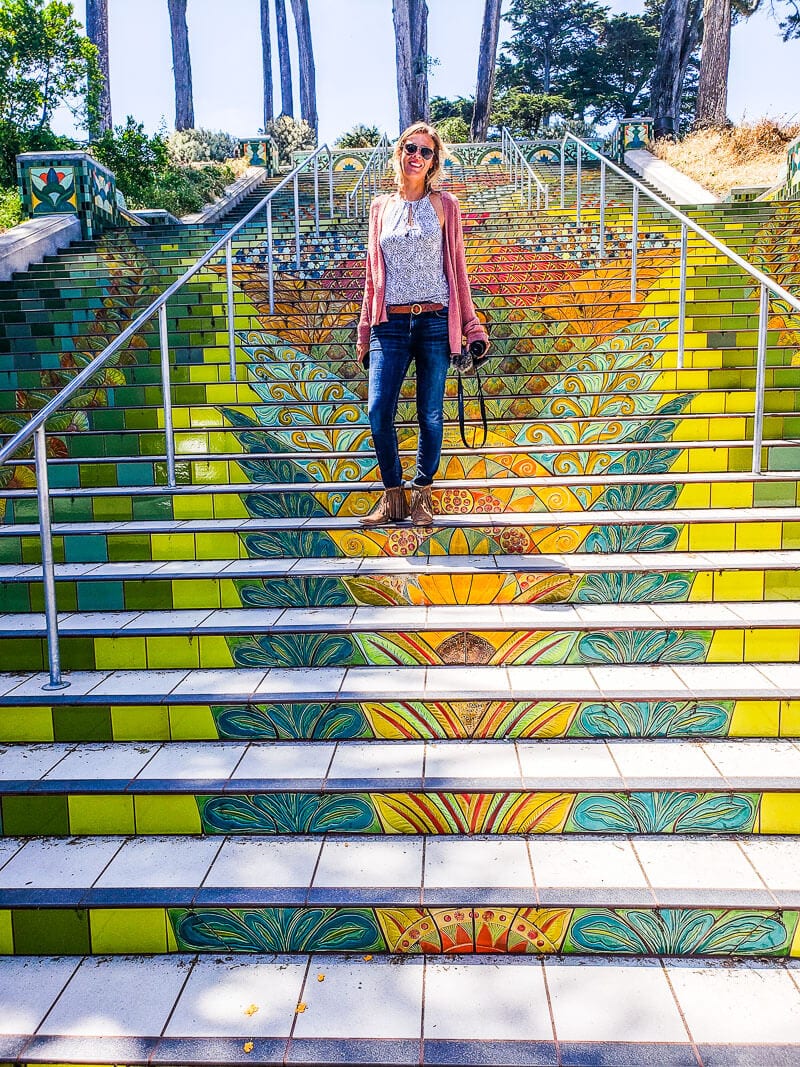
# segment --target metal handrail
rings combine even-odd
[[[532,206],[532,186],[536,187],[536,206],[538,211],[541,207],[543,199],[545,209],[549,208],[549,191],[548,187],[535,172],[529,161],[509,130],[504,125],[501,132],[501,151],[508,159],[512,183],[516,189],[518,185],[520,194],[524,196],[527,187],[527,193],[526,197],[528,211]]]
[[[779,299],[800,313],[800,299],[745,259],[703,227],[653,192],[574,134],[567,131],[562,139],[560,181],[560,205],[564,208],[565,192],[565,150],[568,139],[577,144],[576,163],[576,224],[581,222],[581,162],[583,150],[600,161],[600,219],[599,254],[601,258],[605,255],[606,170],[610,170],[624,179],[633,187],[631,281],[631,303],[636,301],[637,281],[639,197],[643,194],[680,223],[680,259],[677,367],[683,369],[685,353],[686,301],[688,258],[688,235],[690,230],[759,283],[759,308],[752,469],[753,474],[762,474],[762,451],[765,396],[767,337],[770,298]]]
[[[358,180],[351,190],[347,192],[345,202],[347,219],[351,217],[351,203],[356,218],[365,213],[367,202],[377,193],[379,177],[388,165],[390,145],[388,135],[384,133],[371,153]],[[369,197],[366,195],[369,187]]]
[[[46,444],[46,422],[57,412],[103,367],[112,355],[157,314],[158,320],[168,487],[174,489],[176,482],[167,315],[167,302],[220,252],[224,250],[226,272],[227,308],[231,382],[236,379],[233,284],[232,275],[232,239],[263,210],[267,214],[270,311],[274,313],[273,199],[291,182],[293,187],[296,268],[300,269],[300,251],[299,174],[313,163],[315,232],[319,235],[319,156],[326,152],[328,156],[330,218],[334,215],[333,153],[326,143],[306,158],[141,313],[102,351],[0,448],[0,465],[8,460],[33,436],[36,473],[50,680],[43,689],[62,689],[69,685],[61,676]]]

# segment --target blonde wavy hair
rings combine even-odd
[[[418,121],[409,126],[400,136],[394,147],[392,158],[392,165],[398,190],[402,190],[403,182],[402,157],[405,144],[417,134],[425,134],[433,140],[434,152],[431,166],[425,176],[425,190],[426,194],[434,188],[441,174],[446,157],[446,149],[435,127],[422,121]]]

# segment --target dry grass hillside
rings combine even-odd
[[[724,129],[701,130],[690,134],[680,142],[658,141],[654,149],[655,154],[724,199],[733,186],[766,185],[770,187],[784,176],[787,145],[800,135],[800,123],[764,119]]]

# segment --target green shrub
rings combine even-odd
[[[279,162],[285,164],[291,163],[293,152],[316,148],[316,135],[312,127],[304,120],[296,120],[290,116],[282,114],[275,119],[267,123],[264,132],[273,138],[278,146]]]
[[[172,161],[166,138],[159,133],[150,137],[141,125],[129,116],[126,124],[106,133],[91,146],[94,157],[115,174],[118,187],[125,197],[129,208],[162,208],[177,216],[197,212],[207,203],[219,196],[227,185],[234,181],[235,175],[231,168],[217,164],[201,166],[179,165]]]
[[[70,138],[56,135],[48,128],[24,130],[10,123],[0,121],[0,188],[10,188],[15,186],[17,181],[16,164],[16,156],[24,152],[63,150],[72,150],[82,147]]]
[[[173,132],[167,140],[167,149],[172,160],[177,163],[209,162],[213,161],[220,162],[235,156],[239,146],[238,140],[231,135],[221,131],[213,131],[205,129],[193,129]]]
[[[0,231],[6,230],[20,223],[24,218],[21,200],[16,189],[0,189]]]
[[[460,144],[469,142],[470,138],[470,128],[464,119],[458,116],[453,116],[441,120],[436,126],[437,131],[444,142],[450,144]]]
[[[381,132],[377,126],[367,126],[363,124],[357,124],[350,130],[344,133],[334,142],[334,146],[349,149],[356,149],[375,146],[381,138]]]

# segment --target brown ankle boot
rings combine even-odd
[[[403,521],[409,516],[408,505],[404,489],[399,487],[384,490],[378,503],[370,513],[359,520],[362,526],[373,527]]]
[[[434,516],[431,486],[417,487],[412,486],[411,505],[411,520],[413,525],[427,527],[433,524]]]

